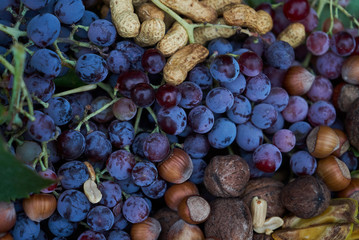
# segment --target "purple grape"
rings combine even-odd
[[[33,74],[26,76],[25,75],[24,81],[28,90],[30,94],[35,96],[45,102],[49,101],[49,100],[55,92],[55,86],[54,81],[48,78],[42,77],[37,73],[33,73]]]
[[[111,108],[106,108],[106,109],[94,116],[93,119],[94,120],[99,123],[104,123],[108,122],[112,120],[114,116],[113,112]],[[91,112],[95,112],[104,106],[104,105],[109,103],[110,101],[111,103],[111,98],[110,98],[106,96],[98,96],[98,97],[94,99],[91,103]]]
[[[90,210],[87,217],[87,223],[90,228],[94,231],[99,232],[106,231],[110,230],[114,223],[114,216],[112,212],[108,207],[104,206],[96,206]]]
[[[170,151],[170,147],[168,139],[166,136],[160,133],[151,133],[151,134],[147,136],[143,143],[143,152],[146,158],[152,162],[159,162],[165,159],[169,153]]]
[[[75,189],[81,187],[89,177],[89,176],[86,165],[82,162],[78,161],[72,161],[62,164],[58,170],[57,174],[61,181],[61,184],[64,189]]]
[[[118,78],[116,87],[123,96],[130,98],[131,96],[131,91],[137,84],[141,83],[145,83],[150,84],[149,79],[147,75],[142,71],[138,70],[130,70],[120,74],[119,78]]]
[[[247,122],[250,118],[252,111],[252,109],[250,101],[245,97],[241,95],[238,96],[234,98],[234,103],[231,108],[227,111],[227,117],[232,121],[237,124],[239,124]]]
[[[214,117],[212,111],[206,107],[202,105],[201,105],[194,108],[189,112],[188,119],[188,123],[191,127],[193,131],[193,132],[200,133],[205,133],[209,132],[212,128],[214,123]]]
[[[298,121],[289,126],[289,128],[288,129],[293,132],[296,138],[296,145],[299,146],[304,146],[306,143],[306,138],[312,128],[310,124],[308,122],[302,121]]]
[[[155,165],[151,162],[145,161],[147,162],[137,162],[133,168],[131,174],[132,179],[135,184],[141,187],[148,186],[154,182],[158,175],[157,169]]]
[[[104,19],[100,19],[93,21],[89,26],[88,33],[88,37],[91,42],[98,46],[103,47],[107,47],[113,44],[114,43],[116,38],[117,32],[115,27],[111,22]]]
[[[160,108],[160,109],[157,114],[157,120],[160,127],[165,133],[173,135],[178,135],[183,132],[186,127],[187,123],[187,116],[183,108],[176,106],[169,108]]]
[[[76,23],[79,25],[86,26],[90,26],[91,23],[99,18],[95,13],[91,11],[85,10],[83,15],[81,19]],[[87,31],[83,30],[85,29],[79,29],[76,31],[75,36],[83,39],[87,39],[88,37]]]
[[[61,61],[58,55],[54,52],[48,49],[38,49],[32,56],[30,60],[30,63],[32,67],[46,78],[54,78],[59,75],[59,74],[61,70]]]
[[[34,116],[35,120],[33,121],[28,121],[27,126],[27,131],[31,138],[35,140],[40,142],[44,142],[49,140],[55,136],[56,131],[56,127],[54,122],[52,118],[49,116],[39,111],[35,110],[34,112]]]
[[[358,160],[353,153],[354,152],[348,151],[341,156],[340,157],[340,158],[347,166],[350,171],[353,171],[357,169],[358,164]]]
[[[226,118],[218,118],[215,122],[213,127],[209,133],[208,134],[208,139],[211,146],[217,149],[222,149],[227,147],[232,144],[236,137],[236,127],[234,123],[228,119]]]
[[[215,52],[217,52],[218,55],[229,53],[233,51],[233,47],[232,46],[228,40],[224,38],[218,38],[211,40],[208,45],[209,54],[210,56]]]
[[[226,88],[230,91],[231,91],[234,96],[237,96],[243,93],[246,87],[246,80],[244,76],[245,75],[239,74],[237,78],[233,81],[231,82],[226,82],[220,83],[221,86]]]
[[[129,178],[131,175],[132,168],[133,168],[136,162],[133,154],[125,150],[117,150],[110,155],[106,164],[106,167],[111,176],[119,180],[123,180]]]
[[[48,108],[44,109],[44,113],[48,114],[54,121],[56,125],[60,126],[66,124],[71,120],[72,116],[72,110],[71,105],[65,98],[59,97],[55,97],[57,98],[51,98],[48,102],[49,105]]]
[[[307,48],[313,55],[318,56],[325,54],[329,49],[329,45],[330,41],[328,34],[322,31],[313,31],[315,32],[311,32],[309,36],[307,37],[306,44]]]
[[[117,102],[114,103],[112,107],[112,111],[114,115],[118,120],[123,121],[128,121],[132,119],[136,115],[137,111],[137,107],[136,105],[131,99],[123,97],[124,98],[120,98]]]
[[[261,73],[257,75],[258,76],[248,78],[246,87],[245,96],[250,100],[254,102],[258,102],[264,100],[270,94],[271,88],[271,84],[269,79],[265,74]]]
[[[163,197],[165,193],[167,188],[167,184],[165,180],[161,179],[155,179],[150,185],[141,187],[142,192],[148,197],[152,199],[158,199]]]
[[[326,78],[321,76],[317,76],[314,81],[310,89],[306,94],[309,99],[314,102],[321,100],[325,101],[329,101],[332,99],[333,91],[333,86],[331,82]]]
[[[266,129],[272,126],[273,126],[277,119],[278,113],[274,106],[266,103],[261,103],[259,104],[254,106],[251,118],[251,122],[257,127],[261,129]]]
[[[76,73],[82,81],[88,84],[94,84],[102,81],[107,77],[108,73],[107,64],[105,60],[100,56],[95,54],[90,53],[82,55],[82,56],[77,60],[75,68]]]
[[[270,92],[268,96],[263,102],[263,103],[267,103],[273,105],[278,112],[280,112],[284,110],[287,105],[289,100],[289,96],[286,90],[282,88],[278,87],[273,87]]]
[[[293,47],[286,42],[282,41],[276,41],[270,45],[265,51],[265,57],[267,61],[268,64],[273,67],[281,69],[288,69],[292,64],[294,62],[295,56]]]
[[[56,212],[49,218],[48,222],[48,226],[51,233],[58,237],[68,237],[74,233],[77,227],[77,223],[71,222],[68,220],[64,218],[59,214]]]
[[[317,101],[310,106],[308,113],[308,122],[313,126],[325,125],[328,126],[332,125],[335,121],[336,117],[336,111],[334,107],[331,103],[324,101]]]
[[[239,65],[235,58],[231,56],[227,55],[218,55],[212,62],[210,66],[210,72],[213,78],[222,83],[223,82],[231,82],[235,80],[238,76],[240,71]]]
[[[31,39],[37,46],[42,47],[46,47],[52,44],[58,38],[60,34],[61,26],[59,21],[58,18],[53,15],[49,13],[44,13],[46,14],[40,14],[36,16],[29,21],[27,25],[27,34],[30,40]]]
[[[15,224],[12,231],[12,237],[16,240],[27,240],[38,239],[38,237],[40,233],[40,223],[38,222],[33,221],[28,218],[25,213],[20,213],[22,214],[17,215]]]
[[[161,72],[165,65],[166,61],[165,57],[164,56],[158,49],[152,48],[151,49],[147,49],[142,56],[141,63],[145,71],[151,74],[156,74]]]
[[[209,68],[202,64],[197,64],[188,74],[188,80],[191,82],[195,83],[203,90],[205,90],[211,87],[213,82],[213,79],[210,72]]]
[[[84,153],[86,145],[85,137],[78,131],[72,130],[67,130],[63,132],[62,132],[57,139],[57,148],[62,158],[72,160],[72,159],[76,159],[78,158]]]
[[[270,66],[265,66],[263,70],[263,73],[269,78],[271,83],[271,87],[282,87],[282,84],[283,82],[287,71],[282,69],[278,69]]]
[[[151,133],[143,132],[136,135],[133,142],[131,146],[132,151],[134,154],[139,156],[143,158],[145,157],[143,150],[143,145],[145,141],[145,140],[150,134]]]
[[[86,231],[80,234],[78,238],[76,239],[79,240],[106,240],[105,236],[101,233],[99,233],[89,230]]]
[[[122,199],[122,193],[120,185],[117,184],[117,183],[110,181],[105,181],[98,184],[98,188],[101,192],[102,193],[102,197],[100,203],[101,204],[111,208],[118,204]]]
[[[178,89],[181,94],[181,99],[179,103],[179,106],[186,109],[191,109],[196,106],[199,105],[202,100],[203,94],[201,88],[195,83],[187,81],[184,82],[177,86]]]
[[[232,93],[226,88],[222,87],[217,87],[212,89],[208,92],[208,93],[206,97],[206,104],[209,109],[214,113],[223,113],[229,110],[232,106],[234,102],[234,97]]]
[[[164,108],[168,108],[176,106],[180,103],[182,97],[180,92],[178,88],[174,86],[168,84],[164,84],[157,89],[156,96],[157,103],[162,107]]]
[[[122,51],[116,50],[111,50],[107,58],[107,62],[108,68],[111,72],[116,74],[120,74],[129,70],[130,66],[130,63],[126,56]],[[117,78],[116,81],[117,83]]]
[[[183,149],[184,149],[186,153],[188,153],[191,157],[196,158],[201,158],[206,156],[210,149],[210,145],[208,140],[206,136],[201,134],[191,134],[185,138],[183,145]]]
[[[86,145],[85,154],[88,159],[95,162],[103,162],[107,160],[112,151],[112,146],[110,141],[109,141],[104,133],[100,131],[93,131],[85,137],[86,141]]]
[[[267,173],[260,170],[255,167],[255,163],[253,161],[253,153],[249,152],[245,152],[241,154],[241,156],[247,163],[249,167],[250,171],[250,177],[251,179],[255,178],[266,177],[271,177],[275,174],[273,173]]]
[[[150,84],[146,83],[140,83],[138,84],[132,88],[131,93],[131,98],[137,106],[145,108],[150,106],[154,103],[155,99],[155,91],[153,87]]]
[[[296,142],[296,138],[293,132],[287,129],[283,129],[279,130],[274,134],[272,139],[273,145],[274,145],[283,153],[285,153],[291,151],[295,146]]]
[[[207,163],[202,159],[192,159],[193,165],[193,171],[191,176],[189,179],[189,181],[193,182],[195,184],[199,184],[203,183],[204,176],[206,167],[207,167]]]
[[[132,223],[138,223],[143,221],[146,220],[149,215],[150,211],[148,204],[144,198],[135,196],[130,196],[124,203],[122,211],[123,211],[123,214],[126,219],[127,220]]]
[[[272,144],[263,144],[256,148],[253,154],[253,161],[255,164],[256,168],[257,168],[262,171],[265,172],[271,173],[277,171],[280,166],[281,166],[282,160],[282,155],[280,151],[277,147]]]
[[[113,146],[117,148],[123,148],[127,146],[130,146],[134,140],[135,134],[134,129],[131,123],[127,122],[122,122],[118,120],[113,120],[115,121],[112,121],[108,128],[109,134],[109,138]]]
[[[352,36],[349,32],[345,31],[341,31],[332,35],[330,42],[330,47],[332,51],[336,54],[340,56],[348,56],[352,53],[353,53],[356,47],[356,42],[354,36]]]
[[[262,72],[263,63],[262,60],[256,53],[252,52],[245,52],[239,56],[238,61],[240,68],[241,73],[242,73],[247,76],[251,77],[255,77],[256,76],[260,73]]]
[[[287,107],[281,112],[283,116],[286,121],[292,123],[304,120],[307,116],[308,112],[308,104],[305,99],[299,96],[290,96],[289,99]]]
[[[62,23],[67,24],[69,25],[79,21],[83,16],[85,11],[85,7],[82,2],[81,0],[58,0],[54,8],[54,12],[57,17]]]
[[[257,56],[261,57],[263,53],[264,49],[264,43],[261,37],[257,37],[251,36],[245,40],[243,44],[243,48],[246,48],[254,52]]]
[[[328,52],[318,57],[316,61],[316,67],[320,75],[321,75],[329,79],[335,79],[339,77],[341,73],[341,70],[344,60],[343,58],[329,51]]]
[[[90,209],[90,205],[91,205],[86,196],[81,192],[77,190],[67,190],[60,194],[60,195],[57,202],[57,210],[61,216],[68,220],[72,222],[77,222],[81,221],[85,219]]]
[[[262,130],[256,127],[250,122],[248,120],[248,122],[241,124],[237,125],[237,133],[236,142],[240,148],[241,148],[246,151],[254,151],[257,147],[261,145],[263,141],[263,134]]]
[[[298,151],[293,154],[290,158],[290,166],[293,172],[294,173],[299,176],[304,175],[312,175],[314,174],[317,167],[317,160],[306,151]]]
[[[284,119],[281,113],[278,112],[277,118],[275,122],[272,126],[268,128],[263,130],[264,133],[269,134],[273,134],[283,128],[285,123]]]

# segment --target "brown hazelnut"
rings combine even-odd
[[[167,158],[163,161],[157,166],[159,175],[165,180],[171,183],[178,183],[176,184],[182,183],[188,180],[190,177],[193,171],[193,165],[192,160],[188,154],[183,150],[178,148],[174,148]]]
[[[310,131],[308,135],[306,140],[306,144],[308,149],[308,152],[313,156],[317,158],[324,158],[328,156],[332,153],[339,148],[339,138],[333,129],[327,126],[323,125],[321,126],[317,126]]]
[[[246,185],[249,180],[250,176],[250,172],[249,167],[246,161],[237,155],[228,155],[226,156],[217,156],[213,157],[208,165],[205,170],[204,180],[204,184],[207,190],[213,195],[219,197],[239,197],[243,192]]]
[[[204,224],[204,231],[206,236],[213,236],[222,239],[240,240],[247,239],[252,239],[253,233],[252,217],[249,209],[244,202],[237,198],[218,198],[210,203],[211,208],[211,212],[209,218]]]
[[[359,123],[359,98],[355,100],[351,106],[350,110],[347,113],[345,121],[345,125],[347,136],[349,140],[351,145],[357,149],[359,149],[359,127],[358,129]]]
[[[342,198],[351,198],[356,200],[359,201],[359,178],[352,178],[350,183],[346,188],[341,191],[337,193],[337,197]]]
[[[56,210],[57,204],[56,198],[51,194],[46,194],[43,193],[39,194],[34,194],[29,197],[30,198],[24,199],[22,204],[25,212],[26,214],[32,221],[39,222],[51,216],[54,212]]]
[[[289,95],[298,95],[298,96],[306,94],[310,89],[315,79],[315,76],[302,66],[293,66],[288,69],[284,79],[283,84],[284,89],[288,92]]]
[[[0,202],[0,234],[8,231],[15,225],[16,219],[16,213],[14,205],[12,202]]]
[[[186,182],[179,184],[172,185],[171,187],[166,190],[164,197],[166,204],[169,208],[177,212],[177,208],[182,199],[186,197],[186,196],[199,195],[199,192],[196,185],[190,181],[186,181]]]
[[[305,218],[305,219],[314,217],[322,213],[329,205],[331,197],[329,189],[321,179],[308,175],[304,176],[300,176],[287,184],[283,188],[281,194],[281,199],[282,203],[285,207],[287,209],[295,215],[300,218]]]
[[[181,219],[172,225],[168,233],[168,240],[205,240],[204,235],[201,229],[196,225],[192,225],[185,222],[185,221]]]
[[[178,215],[185,221],[190,224],[199,224],[204,222],[208,217],[210,213],[210,206],[208,202],[203,198],[200,196],[188,196],[183,199],[180,203],[178,207]]]
[[[345,60],[341,69],[341,72],[342,78],[345,82],[356,85],[359,85],[359,57],[358,55],[354,55],[349,57]]]
[[[253,197],[257,196],[258,198],[266,200],[267,204],[267,218],[274,216],[283,216],[285,212],[285,208],[280,200],[280,194],[284,185],[283,183],[275,179],[271,178],[258,178],[256,179],[251,179],[248,183],[245,189],[242,199],[245,204],[250,207]]]
[[[334,88],[333,93],[333,105],[338,109],[343,112],[348,112],[350,109],[352,103],[358,98],[359,98],[359,86],[354,85],[343,82],[341,82]]]
[[[161,231],[161,226],[160,222],[156,219],[151,217],[149,217],[141,223],[137,223],[132,225],[130,234],[132,240],[157,240]]]
[[[160,222],[162,230],[158,239],[161,240],[166,240],[168,239],[167,235],[170,228],[173,224],[179,220],[180,220],[180,218],[176,212],[168,208],[163,208],[159,210],[153,215],[153,218],[157,219]]]
[[[0,240],[13,240],[13,238],[11,234],[9,233],[7,233],[7,234],[1,237],[0,235]]]
[[[337,157],[339,157],[345,153],[349,149],[350,145],[349,141],[346,134],[341,130],[339,129],[333,129],[336,133],[339,139],[339,145],[338,149],[333,152],[332,154]]]

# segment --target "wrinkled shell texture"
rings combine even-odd
[[[173,55],[177,50],[185,46],[188,42],[188,37],[187,33],[185,29],[182,25],[177,22],[175,22],[165,35],[158,43],[156,47],[162,54],[166,57]]]
[[[147,20],[142,23],[139,35],[135,38],[135,42],[139,45],[143,47],[151,46],[156,44],[156,43],[162,39],[165,34],[165,25],[162,19],[150,19],[148,20]]]
[[[210,26],[209,27],[205,27],[197,28],[194,29],[194,38],[196,43],[204,44],[208,41],[212,40],[219,37],[228,38],[232,36],[236,33],[235,29],[222,28],[218,28]],[[225,24],[225,19],[221,18],[216,21],[216,24]]]
[[[305,28],[303,24],[299,23],[292,23],[278,35],[277,39],[289,43],[294,49],[303,43],[304,43],[306,37]]]
[[[347,136],[351,144],[352,145],[357,149],[359,149],[359,127],[358,129],[359,123],[359,97],[356,101],[355,100],[351,106],[351,107],[346,116],[345,125]]]

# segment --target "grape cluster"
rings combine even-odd
[[[162,73],[168,59],[154,46],[143,48],[131,39],[120,39],[109,14],[99,17],[98,1],[64,0],[23,0],[20,5],[16,0],[1,0],[0,8],[0,52],[3,59],[0,69],[4,82],[1,94],[1,104],[11,106],[11,95],[20,89],[28,104],[20,111],[19,126],[12,122],[13,129],[1,124],[1,133],[10,143],[10,149],[18,159],[45,178],[56,180],[54,184],[40,191],[45,194],[54,194],[57,198],[56,211],[40,224],[31,219],[18,207],[16,223],[10,232],[15,240],[40,239],[130,239],[131,226],[146,220],[164,205],[163,198],[168,188],[177,182],[168,180],[162,169],[164,162],[174,154],[174,149],[182,149],[188,156],[191,162],[187,180],[204,190],[203,179],[209,159],[216,155],[237,154],[243,157],[249,165],[251,178],[270,177],[280,172],[291,173],[297,176],[315,174],[318,160],[309,153],[306,138],[313,128],[324,125],[344,131],[344,124],[338,120],[341,113],[333,102],[333,95],[340,80],[342,66],[347,56],[359,55],[358,32],[346,30],[343,26],[319,29],[317,13],[306,0],[289,0],[275,9],[265,2],[255,9],[267,11],[274,20],[274,29],[265,35],[237,33],[229,38],[218,38],[208,42],[209,57],[190,70],[185,81],[176,86],[164,83]],[[292,80],[287,70],[303,61],[303,52],[314,61],[305,63],[314,79],[308,91],[301,95],[291,95],[290,85],[283,83]],[[291,22],[302,22],[307,33],[306,42],[294,49],[288,42],[275,39]],[[17,61],[11,49],[13,41],[24,45],[22,86],[18,87],[16,73],[3,63]],[[351,151],[345,151],[340,157],[350,170],[357,169],[357,159]],[[83,86],[67,91],[61,82],[72,76],[77,78]],[[98,201],[93,200],[85,186],[89,182],[102,195]],[[5,26],[11,27],[12,32],[7,31]],[[20,13],[12,15],[7,10]],[[15,131],[16,141],[11,136]]]

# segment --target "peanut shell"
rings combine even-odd
[[[299,23],[292,23],[279,34],[277,38],[279,40],[284,41],[288,43],[294,48],[295,48],[304,43],[306,37],[305,28],[303,24]]]
[[[139,45],[143,47],[153,46],[154,45],[164,37],[165,33],[165,25],[162,19],[150,19],[145,21],[142,23],[139,35],[134,38],[135,42]]]

